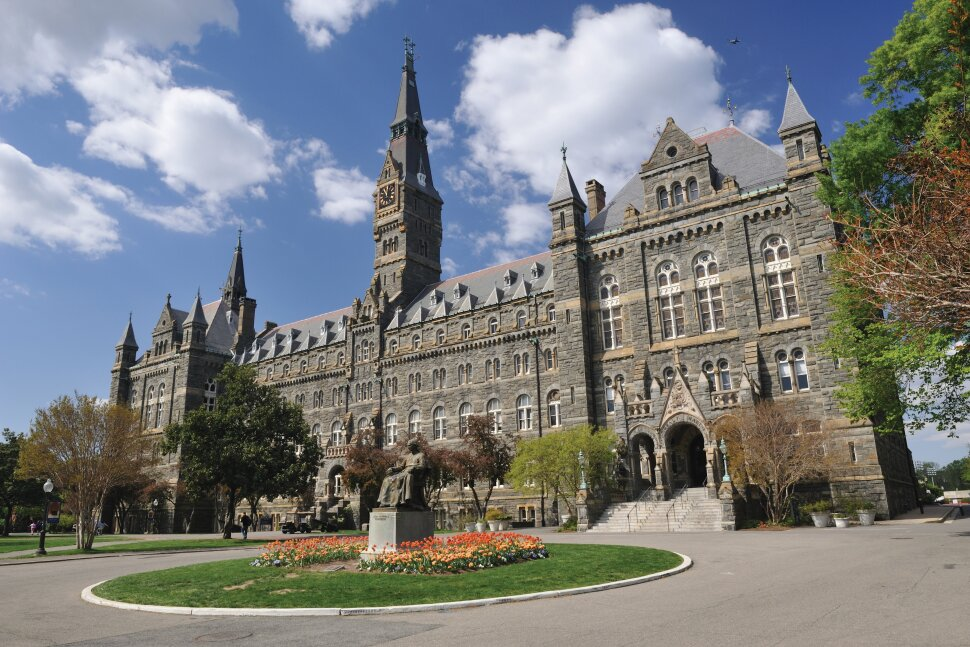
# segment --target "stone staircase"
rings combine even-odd
[[[618,503],[610,506],[588,532],[608,533],[627,532],[673,532],[718,531],[722,530],[722,516],[720,500],[709,498],[707,488],[686,488],[673,499],[664,501],[642,501]]]

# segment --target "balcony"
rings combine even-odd
[[[740,404],[740,391],[736,389],[734,390],[713,392],[710,394],[711,398],[711,406],[715,409],[720,409],[739,406]]]
[[[627,419],[651,417],[654,415],[653,409],[651,401],[642,400],[638,400],[626,405]]]
[[[348,449],[348,445],[338,445],[336,446],[330,446],[326,447],[325,454],[326,459],[332,459],[346,457]]]

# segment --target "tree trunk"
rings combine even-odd
[[[6,537],[10,535],[10,530],[12,522],[12,517],[13,505],[11,504],[7,504],[4,518],[5,520],[4,527],[2,532],[2,536]]]
[[[223,533],[223,539],[231,539],[231,530],[235,515],[237,491],[231,488],[228,492],[228,498]]]

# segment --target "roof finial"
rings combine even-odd
[[[132,322],[132,311],[129,311],[129,324],[133,323]]]
[[[415,43],[410,37],[406,35],[403,40],[405,49],[406,65],[412,65],[414,60],[414,51]]]
[[[166,296],[166,305],[170,305],[171,295],[169,292]]]
[[[786,76],[788,83],[792,83],[792,78],[790,66],[786,65]]]
[[[201,290],[200,286],[198,287],[197,288],[197,298],[200,299],[201,299]]]
[[[567,148],[564,142],[563,143],[561,149],[560,149],[562,154],[562,158],[565,163],[566,159]]]
[[[240,225],[237,231],[237,250],[241,250],[242,249],[241,244],[242,229],[241,225]]]
[[[735,123],[734,117],[734,113],[736,106],[733,104],[730,96],[728,95],[726,105],[726,111],[729,116],[729,124],[733,126]]]

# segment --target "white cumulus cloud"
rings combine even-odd
[[[770,111],[763,109],[753,109],[742,112],[739,127],[744,131],[751,135],[756,137],[766,132],[768,132],[772,125],[772,121]]]
[[[325,166],[316,169],[313,173],[314,186],[320,206],[318,214],[324,219],[333,220],[347,224],[353,224],[364,221],[373,211],[373,203],[372,194],[374,190],[373,180],[364,175],[358,168],[344,169],[334,166]]]
[[[434,151],[435,149],[446,148],[452,144],[454,137],[454,130],[450,120],[446,119],[437,120],[429,119],[424,122],[425,127],[427,128],[429,133],[428,142],[429,151]]]
[[[291,0],[286,4],[289,15],[311,47],[321,49],[330,46],[335,36],[347,33],[356,20],[364,18],[379,5],[394,0]]]
[[[38,166],[26,155],[8,144],[0,142],[0,242],[23,247],[33,247],[39,244],[54,249],[69,249],[95,258],[120,248],[118,222],[104,211],[106,202],[125,203],[129,198],[122,189],[101,180],[89,177],[64,168]]]
[[[212,25],[235,30],[238,17],[233,0],[153,0],[149,2],[132,2],[128,0],[99,0],[95,2],[64,2],[0,0],[0,102],[14,102],[24,95],[50,93],[77,68],[100,56],[106,44],[163,51],[174,44],[194,45],[199,42],[203,26]]]
[[[727,117],[721,109],[722,88],[715,75],[720,60],[712,48],[676,27],[670,11],[647,4],[621,5],[603,14],[585,6],[575,14],[570,36],[544,28],[532,33],[476,37],[472,44],[456,118],[470,129],[470,170],[486,174],[493,187],[524,176],[531,190],[543,197],[550,195],[561,165],[559,148],[564,141],[569,148],[569,161],[578,183],[595,176],[610,190],[618,190],[652,151],[656,127],[671,115],[686,132],[702,126],[710,130],[726,125]]]

